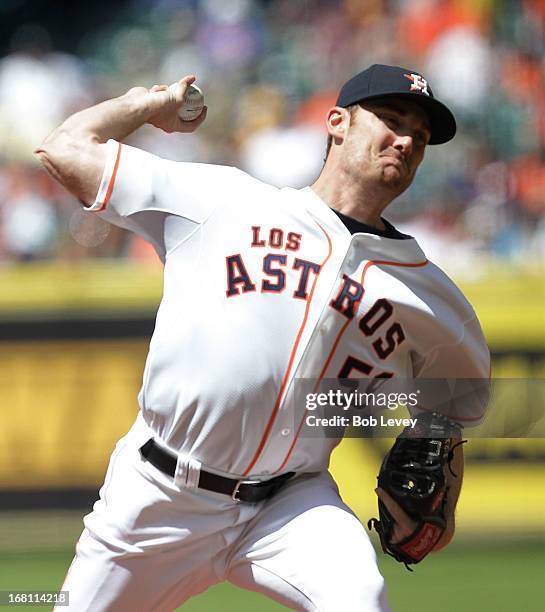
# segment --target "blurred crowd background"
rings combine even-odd
[[[195,136],[167,136],[149,127],[139,131],[127,142],[172,159],[235,165],[272,184],[300,187],[311,183],[322,166],[326,139],[324,115],[345,80],[371,63],[395,63],[423,72],[437,95],[453,108],[459,122],[459,134],[449,146],[431,147],[415,183],[386,217],[420,240],[429,257],[461,276],[474,274],[481,262],[531,266],[545,262],[545,0],[129,0],[84,2],[2,0],[0,6],[0,261],[4,266],[32,260],[76,260],[87,258],[156,259],[144,244],[78,209],[77,202],[58,187],[38,166],[31,152],[53,128],[74,111],[122,93],[133,85],[169,84],[188,73],[196,74],[206,96],[210,116]]]

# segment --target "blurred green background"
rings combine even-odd
[[[462,531],[448,549],[416,566],[414,573],[407,572],[402,565],[385,556],[379,556],[381,570],[386,579],[392,609],[406,612],[459,611],[480,612],[486,610],[509,612],[516,610],[539,612],[543,606],[543,582],[545,537],[542,531],[533,533],[522,528],[512,533],[507,529],[493,532],[485,528],[473,533]],[[37,511],[5,513],[0,530],[2,549],[0,556],[0,590],[54,590],[59,589],[72,557],[73,542],[77,539],[81,526],[81,511]],[[182,609],[192,611],[219,611],[224,612],[285,609],[257,594],[242,591],[228,584],[221,584],[188,602]],[[518,521],[524,521],[524,514],[519,514]],[[17,609],[28,609],[23,605]]]

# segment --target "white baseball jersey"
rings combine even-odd
[[[145,422],[167,446],[187,459],[186,470],[194,462],[220,473],[255,477],[287,471],[310,472],[325,470],[336,440],[301,437],[302,414],[295,412],[291,395],[296,377],[317,378],[392,376],[414,378],[488,378],[489,353],[474,311],[458,289],[442,271],[430,263],[414,239],[398,240],[365,233],[351,234],[336,214],[310,189],[273,188],[232,167],[172,162],[109,140],[109,155],[93,211],[150,241],[164,263],[164,291],[147,360],[139,402]],[[481,420],[485,402],[474,402],[464,419],[469,423]]]

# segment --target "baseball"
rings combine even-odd
[[[185,121],[192,121],[198,118],[202,112],[204,107],[204,96],[202,91],[198,86],[191,84],[186,91],[183,104],[178,111],[179,118]]]

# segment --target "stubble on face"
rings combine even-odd
[[[397,121],[407,121],[407,119],[397,116],[396,111],[378,102],[365,107],[355,106],[350,109],[350,128],[345,144],[344,167],[345,173],[356,181],[373,185],[378,189],[389,192],[393,198],[405,191],[413,181],[416,171],[423,157],[425,145],[419,144],[412,146],[410,151],[402,151],[399,146]],[[413,124],[418,124],[418,116],[410,118]]]

